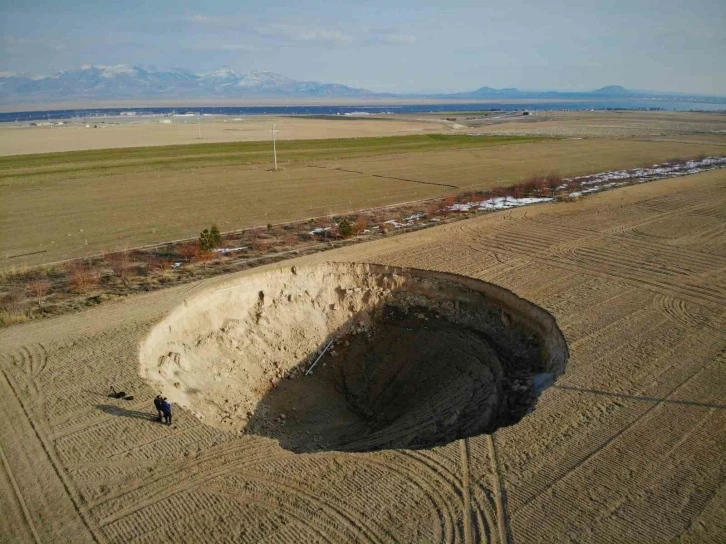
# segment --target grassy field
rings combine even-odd
[[[142,245],[192,237],[215,221],[225,231],[434,197],[471,189],[483,189],[509,184],[538,173],[560,172],[563,176],[642,166],[672,158],[724,153],[720,145],[672,142],[634,142],[599,140],[553,140],[524,137],[481,137],[430,135],[422,136],[281,142],[278,152],[283,170],[271,172],[269,143],[261,142],[124,149],[0,158],[0,266],[34,265]]]

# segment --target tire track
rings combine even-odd
[[[337,532],[336,538],[333,540],[317,525],[309,521],[309,516],[301,514],[297,511],[285,504],[285,501],[270,502],[266,502],[261,498],[255,495],[255,506],[265,508],[271,514],[275,514],[280,511],[291,518],[296,520],[299,524],[308,528],[311,533],[317,534],[321,542],[327,542],[331,544],[338,542],[343,542],[348,535],[346,535],[330,524],[326,525],[326,529]],[[240,496],[240,492],[236,490],[231,492],[223,489],[222,487],[206,486],[205,490],[210,493],[218,494],[231,500],[239,501]]]
[[[689,310],[688,305],[685,301],[674,297],[660,294],[655,294],[654,298],[655,306],[674,322],[688,328],[695,329],[706,328],[715,332],[720,332],[717,328],[713,327],[709,322],[709,318],[702,314],[695,314]]]
[[[711,416],[715,413],[716,409],[710,407],[698,423],[692,427],[677,440],[671,447],[656,458],[651,459],[644,467],[640,469],[640,475],[630,482],[630,488],[636,488],[644,481],[651,477],[655,469],[669,458],[682,445],[704,426]],[[621,499],[611,499],[611,506],[599,515],[597,519],[592,519],[592,527],[605,522],[611,516],[622,506]],[[624,490],[620,489],[618,495],[622,496]]]
[[[489,544],[494,542],[494,535],[493,531],[497,528],[494,520],[496,513],[496,507],[490,497],[488,491],[479,484],[475,486],[475,492],[474,494],[478,520],[479,522],[477,536],[477,541]]]
[[[80,506],[80,497],[76,496],[74,489],[69,482],[60,464],[52,452],[52,446],[49,445],[30,415],[25,404],[18,393],[16,386],[11,378],[4,369],[0,368],[0,372],[12,393],[18,405],[22,410],[39,443],[53,470],[58,478],[78,515],[88,531],[93,541],[97,543],[106,542],[100,530],[95,528],[89,518]]]
[[[429,488],[428,494],[436,499],[431,498],[445,531],[444,536],[446,542],[454,542],[458,536],[455,527],[455,517],[451,509],[451,503],[446,499],[438,488],[427,483],[426,479],[421,477],[418,472],[408,467],[411,465],[411,461],[415,461],[427,468],[429,473],[437,479],[439,484],[443,484],[444,488],[448,488],[460,500],[461,494],[452,480],[444,476],[440,473],[440,469],[435,463],[428,459],[417,454],[418,452],[400,450],[397,454],[407,457],[409,461],[400,465],[395,464],[395,470],[400,470],[404,466],[412,479]]]
[[[470,455],[469,450],[469,442],[467,437],[459,440],[461,459],[462,477],[463,506],[464,516],[463,515],[464,533],[464,540],[465,544],[473,544],[473,541],[472,510],[470,484],[469,459]]]
[[[36,543],[40,544],[41,540],[36,529],[24,498],[9,464],[3,449],[0,444],[0,460],[2,463],[3,468],[11,484],[17,503],[20,507],[26,524],[30,531]]]
[[[523,507],[519,509],[514,513],[514,517],[518,517],[525,508],[535,502],[552,488],[567,479],[578,470],[592,460],[601,455],[604,451],[612,446],[623,434],[636,425],[654,410],[663,406],[667,400],[681,388],[697,377],[711,362],[707,362],[700,367],[694,372],[672,388],[666,395],[649,407],[645,409],[634,419],[611,435],[602,443],[584,457],[580,459],[571,466],[561,475],[555,480],[531,496],[526,499]]]
[[[510,531],[509,526],[509,522],[506,509],[506,499],[503,491],[502,478],[497,457],[496,447],[493,434],[487,434],[486,439],[490,460],[490,465],[492,476],[492,484],[497,516],[497,525],[499,544],[508,544]]]

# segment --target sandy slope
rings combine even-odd
[[[515,426],[432,449],[353,454],[327,453],[295,455],[262,436],[235,434],[205,425],[190,413],[177,409],[175,427],[167,428],[150,420],[153,389],[139,376],[139,345],[152,326],[194,293],[245,280],[247,273],[142,296],[80,314],[11,328],[1,332],[0,423],[0,541],[204,542],[478,541],[501,542],[718,542],[726,535],[726,402],[726,228],[726,173],[719,171],[607,192],[573,204],[546,205],[498,213],[433,229],[285,263],[285,267],[328,260],[367,261],[459,273],[502,285],[554,314],[572,352],[565,375],[542,396],[535,410]],[[131,402],[106,398],[110,383],[135,395]]]

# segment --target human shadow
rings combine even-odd
[[[149,421],[158,421],[158,416],[152,413],[135,410],[131,410],[117,406],[104,404],[100,404],[95,406],[96,408],[108,414],[120,417],[124,417]]]
[[[642,396],[620,393],[616,393],[602,390],[583,388],[573,386],[559,385],[552,386],[558,389],[568,390],[623,399],[656,403],[661,402],[669,404],[674,404],[710,408],[722,410],[726,410],[726,405],[682,400],[673,400],[660,397],[654,397]]]

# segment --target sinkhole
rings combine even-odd
[[[485,433],[516,423],[535,407],[539,394],[564,372],[568,356],[567,344],[553,317],[543,309],[494,284],[452,274],[369,264],[329,263],[314,266],[287,268],[245,276],[191,296],[152,329],[140,347],[141,374],[174,403],[185,408],[205,423],[223,429],[276,439],[283,448],[296,452],[347,451],[362,452],[395,448],[426,448]]]

